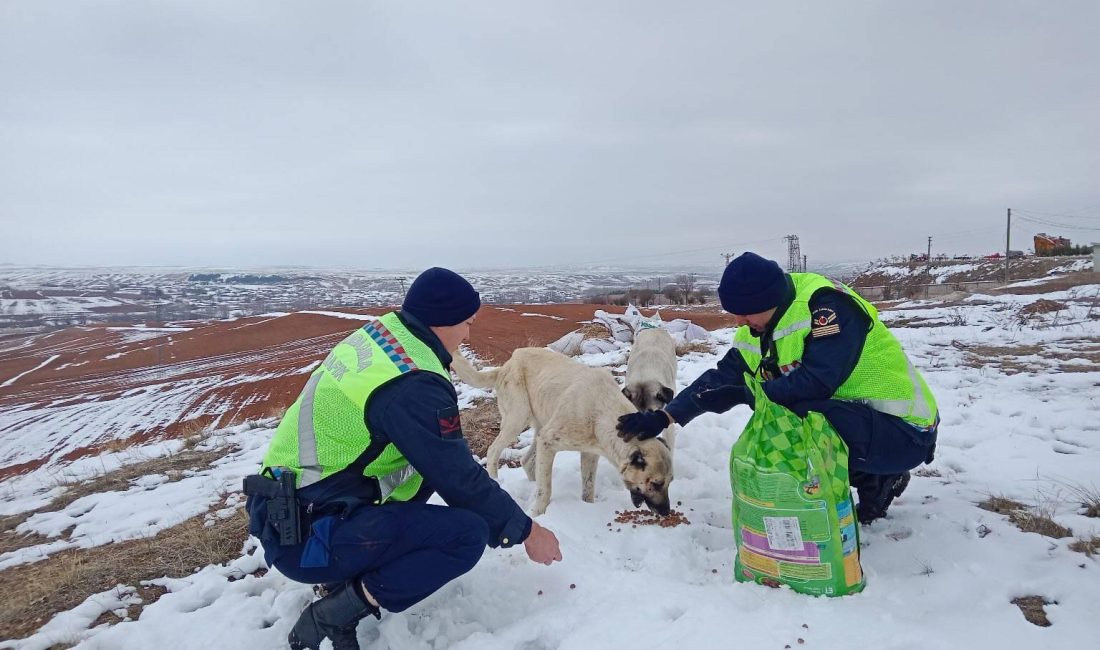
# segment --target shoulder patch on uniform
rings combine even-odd
[[[437,419],[440,436],[445,439],[461,439],[463,436],[461,425],[461,421],[458,406],[453,406],[437,410]]]
[[[822,307],[813,310],[811,318],[811,336],[818,338],[834,335],[840,333],[840,328],[835,311],[830,308]]]

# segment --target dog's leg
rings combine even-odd
[[[594,483],[596,478],[599,455],[594,453],[582,452],[580,465],[581,469],[582,489],[582,500],[589,503],[593,503],[595,499],[595,487]]]
[[[498,473],[500,457],[504,449],[508,448],[518,440],[519,435],[527,426],[530,415],[530,411],[526,403],[518,404],[506,404],[503,395],[498,398],[498,408],[501,413],[501,423],[500,432],[488,449],[486,456],[486,468],[490,476],[496,480]]]
[[[556,451],[548,440],[541,436],[536,438],[537,449],[536,453],[536,492],[535,501],[531,512],[532,516],[538,516],[545,513],[551,498],[552,468]],[[544,431],[540,434],[548,434],[548,431]]]
[[[537,445],[532,443],[528,448],[522,459],[522,466],[529,481],[535,482],[535,466],[537,454]],[[537,430],[536,432],[536,439],[537,437]]]

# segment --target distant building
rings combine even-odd
[[[1035,254],[1040,256],[1053,254],[1057,251],[1064,250],[1072,246],[1071,240],[1060,236],[1040,233],[1034,236],[1034,246]]]

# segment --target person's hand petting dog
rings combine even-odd
[[[627,414],[619,417],[616,427],[619,437],[627,441],[635,439],[644,440],[656,437],[672,423],[672,418],[663,410],[651,410],[647,411]]]

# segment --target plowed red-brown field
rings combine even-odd
[[[115,447],[166,437],[183,436],[207,426],[226,426],[242,421],[278,415],[294,400],[318,361],[361,322],[355,314],[381,314],[385,309],[347,310],[343,318],[335,312],[300,312],[287,315],[251,317],[228,321],[173,323],[167,327],[98,326],[69,328],[48,334],[0,339],[0,478],[38,467],[51,459],[69,460],[97,452],[108,443]],[[544,346],[591,319],[596,309],[615,310],[606,306],[565,304],[561,305],[487,305],[480,311],[469,345],[481,358],[501,364],[516,347]],[[666,315],[691,319],[709,330],[731,324],[727,314],[678,312]]]

